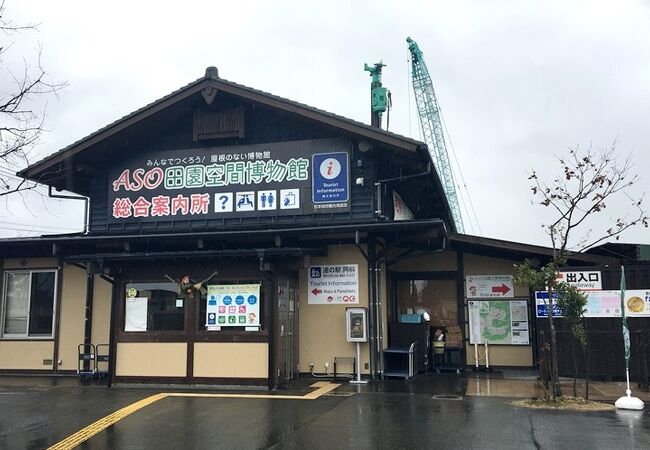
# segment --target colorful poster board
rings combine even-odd
[[[346,265],[332,265],[310,266],[309,269],[308,292],[308,304],[359,304],[359,287],[358,264],[348,264]]]
[[[620,290],[605,290],[603,291],[589,291],[584,293],[587,295],[587,302],[584,317],[604,318],[621,317],[621,311]],[[624,296],[624,303],[626,310],[626,315],[630,317],[650,317],[650,290],[626,290]],[[543,317],[547,317],[548,305],[548,293],[544,291],[535,291],[536,307],[536,315],[538,318]],[[554,301],[554,317],[562,317],[562,312],[558,305]]]
[[[206,328],[211,331],[216,331],[223,327],[260,327],[260,284],[225,284],[223,285],[208,285],[206,316]]]
[[[468,300],[469,316],[470,344],[478,343],[482,344],[486,342],[490,345],[530,345],[528,314],[528,302],[525,298],[515,300]]]
[[[466,275],[466,298],[514,298],[513,279],[513,275]]]

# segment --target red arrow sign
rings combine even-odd
[[[501,295],[505,295],[507,293],[511,290],[508,286],[502,283],[502,285],[500,286],[494,286],[491,288],[493,293],[501,293]]]
[[[312,294],[317,295],[323,292],[323,291],[317,288],[316,288],[310,292],[312,292]]]

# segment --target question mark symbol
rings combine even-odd
[[[221,203],[222,210],[225,210],[226,208],[226,203],[228,200],[228,196],[224,195],[223,195],[219,197],[219,201],[220,200],[222,204]]]

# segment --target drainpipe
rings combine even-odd
[[[88,263],[87,268],[86,294],[85,307],[85,315],[84,322],[85,320],[84,335],[84,344],[91,344],[92,334],[92,314],[94,286],[94,272],[92,263]],[[90,361],[85,359],[83,364],[84,368],[84,372],[90,370]]]
[[[101,279],[111,284],[111,303],[109,323],[110,328],[109,335],[109,351],[108,374],[108,378],[107,387],[111,387],[113,383],[113,379],[115,371],[116,338],[116,326],[117,312],[118,296],[117,298],[118,290],[116,289],[117,279],[111,279],[107,276],[101,275]]]
[[[48,188],[48,197],[56,199],[78,200],[82,200],[85,202],[84,209],[84,217],[83,234],[86,234],[88,232],[89,212],[89,197],[64,195],[54,194],[52,190],[51,184]]]
[[[368,328],[369,340],[370,372],[372,381],[376,380],[377,361],[376,330],[376,280],[376,258],[375,239],[374,235],[369,234],[367,237],[367,255],[368,277],[368,295],[369,299],[368,312],[369,325]]]
[[[382,187],[383,184],[393,182],[400,182],[409,179],[421,177],[430,175],[432,172],[432,167],[430,162],[427,163],[427,167],[426,171],[414,174],[407,175],[389,178],[385,179],[377,180],[374,184],[376,188],[376,195],[377,207],[375,211],[375,214],[380,217],[384,217],[383,210]]]

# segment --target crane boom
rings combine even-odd
[[[411,55],[412,77],[412,83],[422,130],[425,142],[428,146],[436,170],[443,186],[457,231],[463,233],[464,229],[460,207],[451,166],[444,137],[439,108],[431,78],[423,58],[423,55],[416,42],[407,36],[407,41]]]

